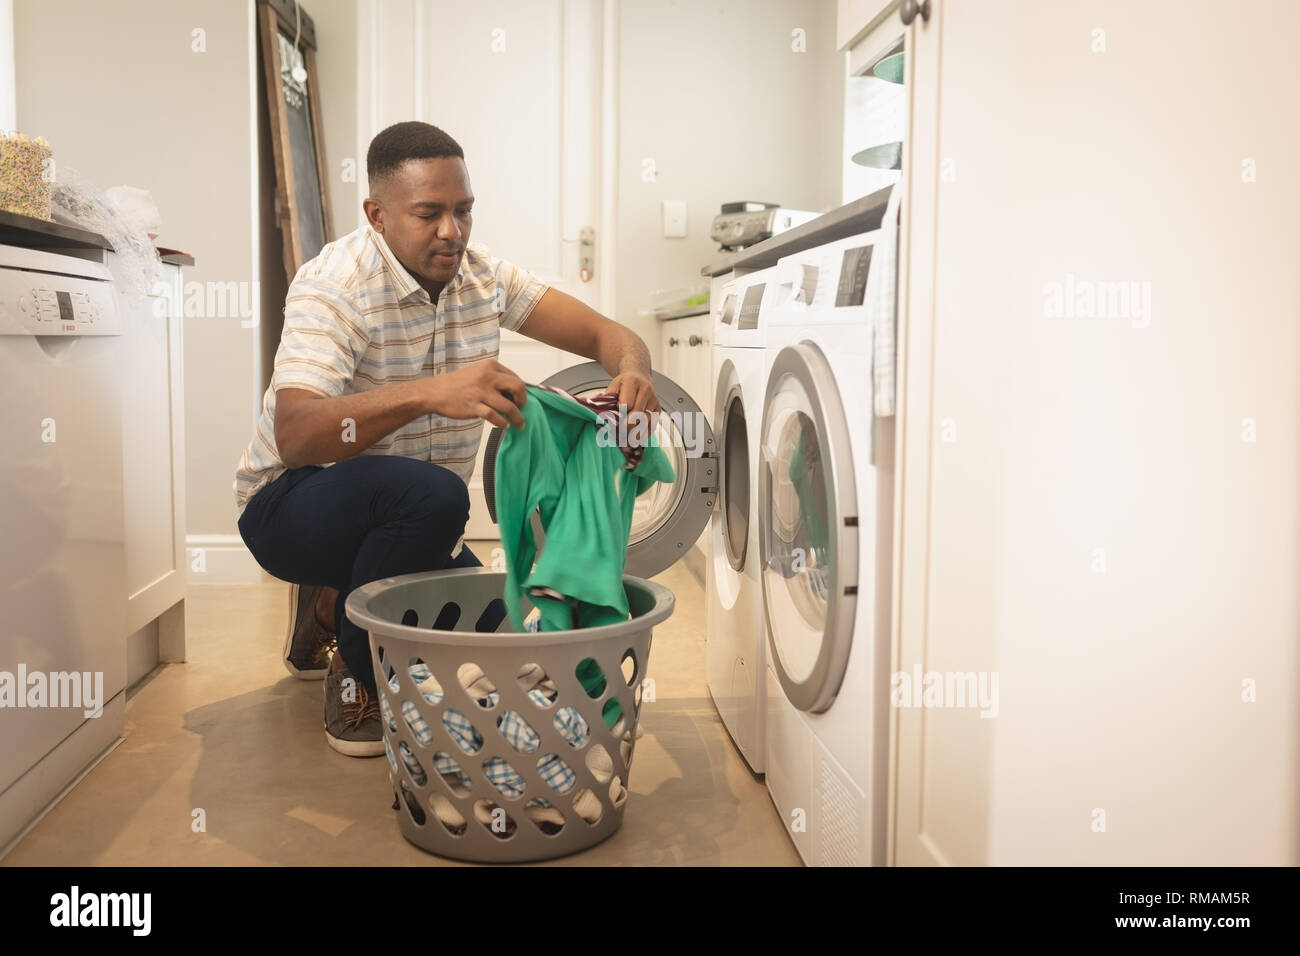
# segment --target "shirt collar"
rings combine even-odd
[[[429,299],[428,292],[424,288],[399,261],[381,234],[379,234],[368,222],[366,226],[389,271],[397,288],[399,301],[403,301],[413,295],[423,294],[424,298]],[[453,291],[458,287],[464,276],[464,254],[462,254],[456,276],[444,286],[443,292]]]

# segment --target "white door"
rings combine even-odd
[[[613,301],[614,126],[617,16],[602,0],[508,0],[492,4],[468,4],[439,0],[367,0],[359,6],[358,156],[364,156],[371,135],[392,123],[415,119],[442,127],[462,145],[476,199],[472,240],[486,245],[493,254],[528,269],[542,281],[609,315]],[[503,332],[499,360],[529,382],[540,382],[562,368],[587,359],[558,351],[513,332]],[[483,501],[481,452],[470,487],[469,539],[498,537]],[[583,278],[581,235],[586,227],[594,238],[590,274]]]

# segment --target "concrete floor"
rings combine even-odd
[[[124,740],[39,822],[3,860],[3,865],[465,865],[433,856],[409,844],[397,829],[386,760],[346,758],[327,747],[322,728],[322,684],[289,677],[280,658],[286,623],[289,584],[272,580],[260,585],[202,585],[191,587],[187,601],[188,662],[161,666],[129,691]],[[599,846],[554,862],[587,865],[799,865],[799,859],[759,777],[753,776],[733,745],[709,697],[705,677],[705,603],[699,581],[680,563],[655,579],[675,592],[675,614],[656,629],[648,674],[656,680],[657,701],[645,701],[622,829]],[[490,554],[493,542],[472,542],[476,554]],[[196,833],[199,809],[206,829]]]

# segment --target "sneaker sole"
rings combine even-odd
[[[384,755],[384,748],[382,739],[375,741],[354,741],[342,740],[334,737],[326,729],[325,734],[327,742],[331,748],[340,753],[352,757],[377,757]]]
[[[297,668],[289,658],[292,647],[300,588],[299,584],[293,584],[290,589],[288,622],[286,636],[283,647],[282,656],[286,669],[295,678],[306,681],[323,680],[328,672],[329,666],[328,661],[322,667],[306,670]]]

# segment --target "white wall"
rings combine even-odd
[[[101,188],[126,183],[151,190],[164,224],[157,243],[193,253],[198,264],[184,272],[186,282],[250,282],[256,278],[250,221],[255,183],[250,157],[250,5],[226,0],[191,0],[183,4],[143,0],[15,0],[17,128],[30,135],[43,135],[53,146],[56,164],[69,164]],[[235,533],[232,484],[239,457],[250,436],[255,330],[242,328],[239,316],[189,319],[185,320],[185,355],[188,531],[208,534]],[[202,29],[206,52],[194,52],[192,30]]]
[[[652,292],[700,282],[700,267],[717,256],[717,246],[708,236],[711,222],[725,200],[775,201],[793,208],[824,212],[841,204],[841,158],[845,58],[836,52],[834,0],[677,0],[621,0],[618,282],[615,317],[634,327],[651,343],[658,337],[653,322],[637,318],[637,311],[647,307]],[[663,239],[661,202],[678,198],[687,202],[687,237]],[[792,52],[793,30],[805,30],[807,53]],[[643,162],[652,159],[658,178],[643,182]]]

